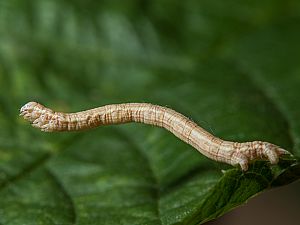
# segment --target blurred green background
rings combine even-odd
[[[245,1],[187,0],[183,1],[157,0],[104,1],[78,0],[0,0],[0,224],[192,224],[212,219],[245,202],[249,197],[270,187],[288,183],[299,178],[299,170],[293,169],[290,175],[290,165],[281,165],[272,170],[284,174],[275,179],[265,164],[255,164],[247,176],[234,169],[224,176],[220,170],[232,168],[207,159],[162,129],[134,124],[101,128],[88,132],[76,133],[44,134],[32,128],[18,117],[19,108],[28,101],[38,101],[58,111],[77,111],[112,103],[133,102],[149,102],[171,107],[185,114],[214,134],[228,140],[244,141],[251,140],[266,140],[282,146],[300,157],[300,108],[299,97],[300,75],[300,0],[257,0]],[[299,182],[264,194],[251,200],[249,204],[228,214],[209,224],[264,224],[270,221],[274,224],[299,224]],[[237,180],[237,184],[229,187],[226,182],[232,183]],[[223,199],[229,192],[231,197]]]

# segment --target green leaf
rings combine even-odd
[[[60,225],[87,224],[199,224],[218,217],[244,203],[251,197],[273,187],[287,184],[300,178],[300,164],[297,160],[300,156],[300,104],[298,99],[300,82],[300,57],[299,2],[295,0],[285,1],[269,0],[238,3],[234,1],[202,1],[190,0],[177,2],[171,1],[128,1],[124,4],[117,1],[71,1],[33,0],[24,2],[20,0],[3,0],[0,4],[0,224],[10,225],[21,224],[55,224]],[[209,160],[165,130],[140,124],[100,127],[90,131],[74,133],[43,133],[33,128],[18,117],[19,108],[25,103],[32,100],[38,101],[58,111],[78,111],[107,104],[126,102],[148,102],[168,106],[186,115],[215,135],[224,139],[237,141],[262,140],[277,144],[292,152],[296,158],[282,158],[278,165],[272,166],[262,161],[253,162],[245,174],[239,169]]]

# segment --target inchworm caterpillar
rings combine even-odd
[[[103,125],[119,124],[131,122],[135,122],[149,124],[167,129],[180,139],[194,147],[201,153],[214,160],[227,163],[233,165],[240,165],[245,172],[248,168],[249,161],[257,159],[268,159],[273,164],[277,163],[281,155],[290,154],[289,152],[273,144],[267,142],[259,141],[246,142],[242,143],[227,141],[222,140],[214,136],[183,115],[169,108],[151,104],[143,103],[129,103],[108,105],[76,113],[69,113],[55,112],[36,102],[29,102],[22,107],[20,111],[20,115],[34,126],[46,132],[63,131],[77,131],[92,128]]]

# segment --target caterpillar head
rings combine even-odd
[[[20,116],[24,117],[23,118],[31,123],[35,120],[39,118],[44,110],[45,107],[42,105],[36,102],[29,102],[22,107],[21,106],[20,112]]]
[[[31,123],[34,127],[41,128],[41,127],[49,122],[49,119],[53,113],[53,111],[40,104],[36,102],[29,102],[23,106],[20,110],[20,116],[21,116],[27,121]]]

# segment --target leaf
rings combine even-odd
[[[218,217],[244,203],[251,197],[275,186],[284,185],[299,179],[300,134],[298,88],[300,84],[299,51],[299,1],[252,1],[248,3],[205,1],[153,1],[140,3],[133,1],[123,4],[113,1],[52,1],[48,0],[14,1],[3,0],[0,6],[0,224],[66,224],[199,224]],[[259,161],[252,163],[248,172],[244,173],[236,168],[209,160],[165,130],[139,124],[102,127],[87,132],[69,133],[43,133],[31,127],[18,117],[19,106],[31,100],[35,100],[59,111],[77,111],[111,103],[132,102],[148,102],[168,106],[186,115],[215,135],[224,139],[237,141],[264,140],[277,144],[294,153],[296,159],[284,158],[275,166],[270,166],[267,162]]]

